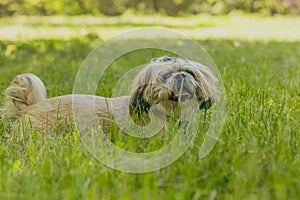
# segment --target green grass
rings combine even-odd
[[[215,61],[222,75],[226,91],[227,101],[226,121],[220,139],[207,157],[199,160],[198,153],[202,136],[198,135],[194,145],[178,160],[170,166],[155,172],[143,174],[130,174],[113,170],[102,165],[87,152],[75,133],[58,131],[54,136],[46,136],[35,131],[27,132],[22,138],[17,131],[12,130],[9,123],[1,121],[0,126],[0,199],[248,199],[300,199],[300,180],[299,176],[300,162],[300,138],[299,134],[300,104],[300,41],[289,42],[287,37],[286,41],[271,41],[240,39],[214,39],[198,40]],[[76,73],[83,59],[101,40],[93,36],[69,39],[34,39],[22,41],[0,41],[0,90],[3,91],[16,74],[26,72],[35,73],[43,80],[47,88],[49,97],[71,93]],[[110,95],[112,86],[109,81],[116,81],[124,72],[112,67],[112,73],[107,74],[103,84],[107,89],[99,90],[99,94]],[[137,60],[128,60],[128,66],[143,62],[144,57],[137,57]],[[2,95],[0,101],[4,101]]]

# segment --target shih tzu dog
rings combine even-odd
[[[186,102],[190,99],[195,99],[198,105],[193,109],[209,109],[216,101],[216,95],[217,91],[216,84],[218,80],[207,67],[197,62],[180,58],[162,56],[154,59],[139,72],[132,82],[130,95],[113,98],[108,98],[99,96],[78,94],[73,94],[55,97],[51,98],[47,98],[46,90],[44,84],[37,76],[28,73],[19,75],[14,78],[10,85],[5,91],[5,100],[3,110],[3,114],[5,118],[14,119],[18,122],[29,122],[31,127],[43,132],[50,132],[55,125],[63,129],[70,120],[80,121],[80,123],[88,125],[92,119],[88,116],[95,115],[105,132],[109,131],[111,125],[116,115],[119,119],[126,118],[127,114],[131,117],[135,116],[136,119],[143,118],[142,121],[147,123],[147,118],[150,108],[154,105],[159,105],[163,107],[168,115],[171,113],[176,113],[177,104]]]

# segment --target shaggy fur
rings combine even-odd
[[[37,76],[28,73],[19,75],[13,79],[10,85],[5,91],[5,102],[3,115],[9,119],[16,119],[19,121],[30,121],[32,127],[41,131],[47,131],[57,125],[62,129],[68,120],[75,117],[82,124],[88,125],[98,119],[105,132],[109,130],[111,123],[117,115],[119,119],[126,118],[129,112],[131,117],[134,114],[141,118],[147,116],[152,105],[159,104],[166,110],[168,114],[175,113],[176,108],[180,102],[184,102],[192,98],[197,100],[198,104],[198,109],[207,109],[215,103],[216,99],[216,84],[217,80],[208,68],[195,61],[180,59],[182,58],[160,57],[151,61],[135,78],[132,84],[130,96],[126,96],[114,98],[108,98],[97,96],[76,94],[60,96],[52,98],[47,98],[45,86]],[[97,118],[89,117],[91,116],[97,116]]]

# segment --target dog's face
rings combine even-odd
[[[182,58],[161,57],[156,59],[155,59],[142,70],[134,79],[131,90],[130,109],[131,112],[145,112],[147,113],[152,105],[159,104],[165,108],[167,112],[172,112],[178,103],[183,103],[194,98],[198,103],[199,109],[207,109],[213,105],[216,99],[216,84],[217,80],[208,68],[194,61],[181,59]]]

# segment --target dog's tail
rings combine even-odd
[[[2,109],[2,117],[12,119],[17,118],[20,113],[29,106],[34,104],[47,98],[46,88],[43,83],[38,77],[34,75],[29,73],[24,73],[26,74],[21,74],[15,77],[8,88],[4,92],[4,105]]]

